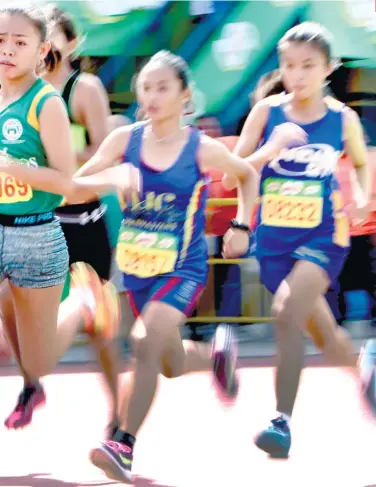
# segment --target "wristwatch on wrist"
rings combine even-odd
[[[234,229],[238,229],[249,233],[251,231],[250,226],[245,224],[239,223],[236,219],[232,219],[230,223],[230,227]]]

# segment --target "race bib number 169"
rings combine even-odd
[[[17,203],[22,202],[28,201],[33,198],[33,193],[32,189],[29,185],[25,184],[21,181],[5,173],[0,173],[0,203],[7,204]]]

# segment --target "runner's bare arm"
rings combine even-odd
[[[268,117],[270,108],[267,99],[256,104],[249,114],[243,128],[238,141],[233,152],[240,157],[245,158],[249,156],[255,152],[262,137]],[[254,168],[260,170],[259,166]]]
[[[88,73],[82,73],[77,80],[77,85],[73,94],[73,107],[77,106],[77,121],[81,123],[86,127],[89,136],[90,144],[84,148],[81,152],[77,153],[77,157],[80,164],[84,163],[94,156],[101,144],[109,133],[108,118],[111,113],[109,105],[108,95],[101,81],[98,77]]]
[[[240,223],[249,225],[251,218],[252,211],[258,192],[258,184],[259,178],[254,168],[246,163],[243,159],[231,153],[224,145],[217,141],[208,137],[203,137],[200,149],[199,156],[200,165],[204,173],[211,168],[219,170],[230,177],[236,179],[238,188],[238,210],[236,219]]]
[[[255,104],[248,116],[233,152],[237,155],[243,158],[249,158],[256,150],[259,144],[262,139],[264,130],[268,119],[270,108],[270,98],[266,98]],[[262,153],[258,153],[256,159],[248,159],[248,163],[252,165],[259,173],[264,165],[271,158],[267,149],[262,148]],[[236,187],[236,181],[226,176],[223,178],[223,184],[226,189],[230,190]],[[258,158],[260,155],[265,157]]]
[[[359,207],[366,206],[369,202],[371,198],[372,184],[372,172],[369,161],[365,139],[362,126],[358,116],[356,112],[349,108],[344,109],[344,123],[345,145],[345,149],[353,163],[356,173],[358,184],[354,183],[354,197]]]
[[[110,167],[117,165],[122,159],[129,141],[129,137],[133,127],[133,125],[119,128],[110,133],[102,143],[94,156],[76,172],[75,177],[88,176],[102,171]]]
[[[98,173],[88,176],[74,178],[69,192],[66,196],[67,200],[72,204],[81,203],[92,199],[99,195],[108,193],[115,190],[124,197],[128,196],[129,192],[135,191],[139,191],[140,185],[140,177],[139,172],[134,166],[127,164],[123,164],[114,167],[108,168]]]
[[[40,136],[46,152],[49,167],[29,167],[24,164],[17,163],[17,161],[7,156],[3,156],[0,160],[0,166],[2,171],[11,175],[36,189],[57,194],[64,194],[70,191],[73,173],[75,168],[76,160],[72,144],[70,123],[64,103],[59,97],[52,97],[47,100],[42,108],[39,119],[40,131]]]

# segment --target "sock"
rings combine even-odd
[[[286,414],[281,412],[277,412],[277,416],[280,417],[282,417],[286,422],[288,426],[290,426],[291,416],[290,416]]]
[[[42,390],[42,385],[38,378],[29,382],[25,382],[24,385],[24,389],[32,389],[39,392],[40,391]]]
[[[127,446],[133,450],[136,440],[136,438],[128,433],[124,431],[119,428],[114,436],[114,441],[117,442],[125,444]]]

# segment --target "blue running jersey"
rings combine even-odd
[[[206,283],[208,268],[207,262],[208,254],[205,236],[205,210],[208,193],[209,178],[201,173],[197,160],[200,143],[200,133],[191,127],[188,140],[175,163],[165,171],[157,171],[149,167],[142,161],[141,154],[143,136],[145,124],[141,123],[134,126],[124,158],[124,163],[131,163],[141,171],[142,179],[142,195],[134,194],[124,211],[124,218],[117,246],[117,263],[123,274],[124,285],[129,290],[136,290],[150,285],[158,276],[182,278],[199,283]]]
[[[281,152],[280,156],[263,167],[260,182],[260,205],[257,218],[256,243],[256,254],[259,259],[270,256],[291,254],[300,249],[307,254],[311,242],[315,242],[315,252],[336,252],[337,248],[341,253],[349,244],[349,224],[344,211],[339,185],[335,175],[337,164],[344,148],[343,112],[346,106],[333,99],[327,98],[327,113],[319,120],[306,124],[298,124],[308,133],[308,141],[306,145],[287,149]],[[283,123],[290,122],[285,112],[286,95],[278,95],[270,98],[271,104],[269,116],[265,129],[263,140],[268,140],[274,128]]]

